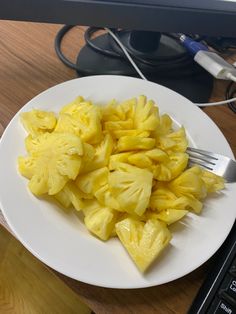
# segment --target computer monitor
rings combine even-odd
[[[184,48],[173,38],[168,34],[173,33],[195,34],[211,36],[236,37],[236,0],[11,0],[2,2],[0,9],[0,19],[20,20],[25,21],[57,23],[71,25],[79,25],[116,28],[124,29],[119,34],[131,50],[139,56],[148,55],[147,60],[154,59],[160,60],[156,67],[149,67],[145,64],[138,64],[147,75],[149,79],[173,89],[196,102],[206,102],[211,93],[213,81],[210,75],[189,60],[181,69],[176,62],[169,64],[169,60],[176,60],[184,54]],[[133,68],[125,61],[98,54],[86,44],[79,54],[77,62],[78,75],[109,74],[118,74],[135,75]],[[100,38],[96,38],[94,43],[100,45],[104,48],[113,48],[117,53],[119,49],[109,36],[104,35]],[[161,39],[158,33],[152,33],[157,32],[162,33]],[[156,43],[153,48],[152,42]],[[144,51],[148,47],[149,51]],[[151,43],[150,47],[147,42]]]
[[[149,30],[163,32],[177,32],[216,36],[236,37],[236,29],[235,25],[236,19],[236,0],[10,0],[1,2],[0,11],[0,18],[5,19],[22,20],[39,22],[62,23],[62,24],[110,27],[141,30]]]

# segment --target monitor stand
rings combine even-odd
[[[158,60],[158,66],[149,66],[139,62],[135,58],[135,61],[148,80],[165,86],[181,94],[192,101],[198,103],[203,103],[208,102],[212,92],[213,86],[213,79],[211,75],[195,63],[191,57],[186,56],[185,48],[173,37],[155,32],[131,31],[119,31],[119,38],[130,52],[138,57],[144,58],[149,61],[153,61]],[[89,75],[102,75],[106,74],[115,75],[123,75],[139,77],[134,69],[127,60],[112,57],[99,53],[86,44],[81,50],[77,59],[77,66],[79,70],[78,74],[86,76]],[[91,40],[96,45],[105,50],[110,50],[121,53],[120,48],[109,34],[104,34]]]

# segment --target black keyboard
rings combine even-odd
[[[236,314],[236,221],[229,235],[224,243],[214,256],[211,262],[212,267],[209,271],[209,273],[206,278],[191,306],[187,314]]]

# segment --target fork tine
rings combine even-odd
[[[189,147],[188,146],[187,151],[189,154],[192,153],[197,154],[201,156],[202,155],[209,158],[210,159],[218,160],[217,155],[211,152],[199,149],[191,148],[193,147]]]
[[[191,156],[190,157],[189,164],[192,165],[198,165],[205,168],[210,171],[213,171],[213,167],[212,166],[211,168],[209,163],[195,158]],[[214,165],[216,164],[211,164]]]
[[[236,161],[226,156],[209,152],[204,150],[193,148],[188,147],[186,152],[188,153],[189,157],[189,165],[198,165],[205,168],[210,171],[216,174],[217,175],[222,176],[226,181],[227,182],[236,182]]]
[[[194,152],[189,152],[187,151],[188,154],[191,159],[197,161],[199,160],[209,164],[211,165],[215,165],[217,160],[219,159],[215,158],[211,158],[206,155],[199,154]]]

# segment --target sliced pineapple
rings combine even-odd
[[[177,153],[171,153],[169,156],[169,161],[168,161],[165,163],[166,167],[170,170],[171,174],[171,180],[175,178],[181,174],[186,168],[188,164],[188,154],[179,152]]]
[[[128,218],[121,221],[116,224],[116,232],[121,242],[126,249],[140,271],[142,272],[146,271],[149,266],[154,262],[163,249],[167,246],[171,239],[171,235],[168,229],[165,224],[157,220],[150,219],[145,223],[134,219]]]
[[[21,121],[26,131],[34,137],[39,135],[45,132],[51,132],[55,128],[57,121],[55,114],[52,112],[48,112],[34,109],[28,112],[24,112],[20,114]]]
[[[26,156],[26,157],[21,156],[19,157],[18,158],[18,169],[21,174],[22,175],[28,179],[31,179],[34,173],[35,169],[35,159],[31,158],[33,157]]]
[[[108,166],[109,162],[109,159],[112,152],[113,151],[114,143],[110,134],[109,133],[105,135],[103,139],[98,145],[94,146],[95,150],[95,153],[93,159],[88,161],[89,160],[84,159],[82,160],[81,173],[86,173],[102,167]]]
[[[133,129],[133,120],[131,119],[127,119],[129,120],[110,121],[108,121],[104,123],[104,129],[112,132],[116,130],[129,130]]]
[[[79,111],[81,107],[81,103],[86,101],[84,99],[82,96],[78,96],[71,102],[61,108],[60,113],[66,113],[72,115],[79,112]],[[92,106],[92,104],[88,102],[86,102],[86,104]]]
[[[155,219],[160,220],[164,222],[168,225],[172,224],[178,221],[184,217],[188,212],[188,210],[180,209],[166,209],[158,213],[152,212],[151,211],[147,213],[147,217],[150,219]]]
[[[111,172],[109,176],[109,188],[113,197],[118,201],[120,209],[130,213],[134,213],[141,216],[145,211],[149,203],[151,193],[153,176],[151,172],[145,169],[141,169],[124,163],[120,163],[118,167],[115,171]]]
[[[138,152],[140,153],[131,154],[128,158],[128,162],[131,164],[140,168],[148,168],[152,166],[152,162],[151,158],[150,158],[143,152]]]
[[[66,132],[72,133],[80,137],[85,142],[92,144],[96,144],[100,142],[102,137],[101,114],[100,107],[94,106],[89,102],[80,102],[79,104],[73,105],[73,104],[63,109],[59,116],[55,131],[61,133]]]
[[[155,103],[151,100],[147,100],[145,96],[142,95],[138,97],[138,99],[137,104],[135,108],[134,119],[134,126],[136,129],[148,131],[155,131],[159,124],[159,116],[158,109],[155,105]]]
[[[153,136],[156,138],[159,138],[160,136],[164,136],[170,133],[171,133],[172,129],[172,121],[171,117],[167,114],[164,114],[160,116],[159,123],[157,127],[153,132]]]
[[[116,211],[110,208],[100,205],[96,200],[92,200],[90,201],[86,201],[84,206],[83,208],[83,212],[85,216],[84,221],[86,226],[90,232],[91,232],[101,239],[105,241],[109,239],[113,231],[116,221],[117,215]]]
[[[134,129],[136,130],[112,130],[111,133],[114,138],[118,139],[124,136],[130,136],[141,137],[145,138],[149,137],[150,133],[151,132],[139,130]]]
[[[167,152],[178,152],[176,153],[184,152],[186,151],[188,144],[188,143],[185,130],[182,126],[179,130],[172,132],[166,135],[162,136],[159,137],[159,141],[157,141],[157,147]]]
[[[196,213],[200,213],[202,209],[203,204],[197,199],[194,196],[190,195],[186,195],[178,197],[170,190],[167,188],[161,187],[163,188],[157,188],[152,194],[150,198],[150,201],[149,206],[153,211],[157,212],[161,212],[165,210],[171,209],[182,210],[190,210],[195,212]]]
[[[103,167],[90,172],[83,175],[79,175],[76,180],[75,182],[78,187],[85,193],[90,194],[94,194],[95,192],[106,184],[107,184],[109,171],[107,167]]]
[[[38,137],[31,141],[30,156],[35,166],[33,175],[29,183],[29,187],[32,193],[36,195],[40,195],[46,193],[50,195],[56,194],[62,189],[69,179],[75,179],[79,172],[81,164],[81,156],[83,153],[83,147],[80,138],[75,135],[63,133],[62,134],[56,133],[47,133]]]
[[[205,198],[207,194],[207,190],[206,185],[204,181],[201,177],[201,170],[199,167],[195,166],[186,170],[176,178],[172,181],[168,185],[171,190],[178,196],[191,195],[197,199],[201,199]]]
[[[134,98],[125,101],[119,104],[113,99],[111,102],[109,102],[106,106],[102,107],[102,120],[105,121],[120,121],[124,120],[133,119],[134,107],[136,104],[136,98]]]
[[[117,143],[117,152],[129,151],[141,149],[146,149],[146,150],[154,148],[156,143],[155,139],[151,138],[145,138],[137,136],[124,136],[120,138]]]
[[[69,181],[64,187],[61,191],[54,195],[54,196],[61,205],[67,208],[72,204],[74,208],[78,211],[80,211],[84,206],[83,199],[84,195],[78,188],[73,181]]]
[[[106,184],[96,191],[94,194],[96,198],[99,202],[101,204],[107,207],[114,209],[118,211],[122,211],[118,202],[112,195],[110,190],[108,184]]]
[[[224,180],[222,177],[218,176],[215,174],[211,172],[201,169],[201,177],[202,179],[205,183],[207,190],[208,193],[216,192],[223,189],[224,187]]]
[[[116,169],[120,162],[121,163],[127,163],[128,161],[129,156],[133,155],[132,154],[132,152],[123,152],[125,153],[120,153],[111,155],[109,159],[109,170],[113,170]]]

